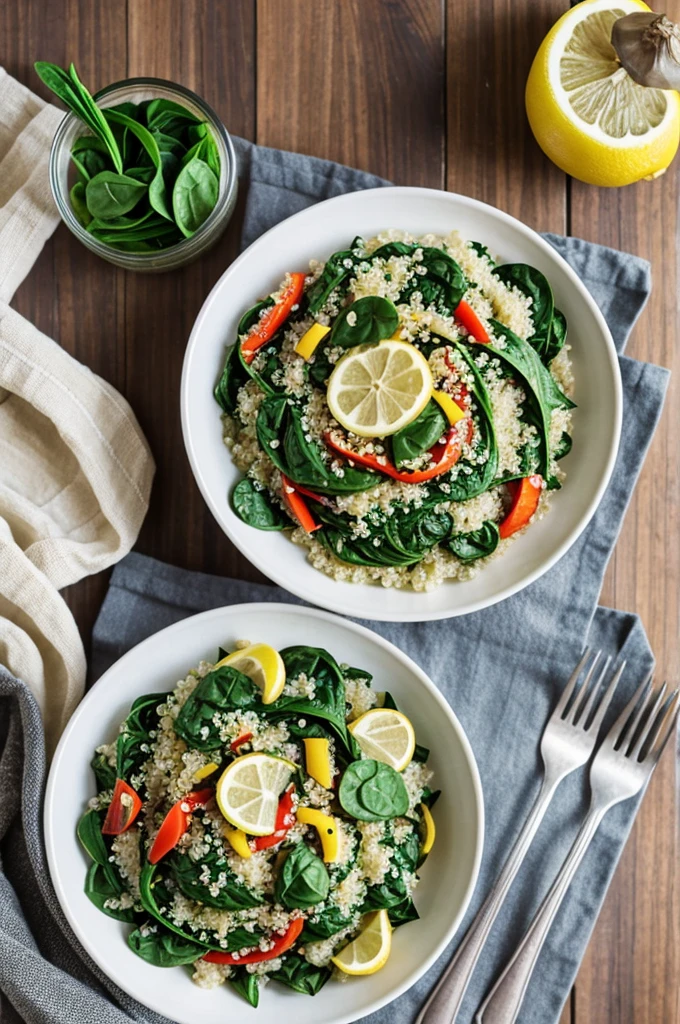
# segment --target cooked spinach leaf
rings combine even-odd
[[[422,247],[422,260],[420,264],[425,270],[424,274],[415,273],[402,291],[399,298],[401,303],[409,302],[414,292],[421,292],[423,303],[426,308],[432,306],[439,312],[450,315],[454,312],[468,288],[468,283],[460,267],[454,259],[442,250],[434,247]]]
[[[280,968],[274,972],[270,972],[269,976],[272,981],[277,981],[300,993],[312,996],[316,995],[330,978],[332,971],[327,967],[318,967],[310,963],[301,955],[294,953],[284,957]]]
[[[399,324],[399,315],[395,306],[390,300],[379,296],[367,296],[357,300],[342,310],[334,322],[330,338],[330,344],[344,348],[349,348],[364,344],[373,344],[394,334]]]
[[[566,339],[566,319],[560,311],[555,309],[552,289],[546,277],[538,269],[523,263],[498,265],[492,272],[510,288],[514,287],[531,299],[531,312],[534,330],[527,341],[536,351],[544,364],[548,365],[561,349]]]
[[[447,428],[447,419],[441,407],[433,398],[428,403],[418,417],[397,432],[392,437],[392,455],[395,466],[399,469],[405,462],[416,458],[433,447],[445,433]]]
[[[202,751],[217,750],[222,744],[219,727],[214,720],[230,710],[263,710],[260,691],[248,677],[231,666],[226,665],[212,670],[199,683],[182,707],[175,721],[175,731],[191,748]]]
[[[130,947],[140,958],[155,966],[162,967],[173,967],[192,963],[202,957],[206,951],[204,946],[198,944],[187,938],[182,937],[159,926],[148,924],[131,932],[127,940]]]
[[[480,558],[487,557],[495,551],[500,541],[500,537],[497,525],[491,521],[487,521],[478,530],[454,535],[447,541],[446,546],[464,564],[470,563]]]
[[[87,871],[84,889],[85,893],[90,900],[100,911],[113,918],[122,922],[131,923],[135,921],[135,912],[133,908],[114,908],[109,905],[111,901],[118,901],[125,891],[122,881],[118,876],[114,878],[109,870],[101,864],[92,863]]]
[[[235,967],[232,971],[228,979],[229,984],[252,1006],[256,1008],[259,1002],[259,978],[257,975],[250,973],[243,967]]]
[[[232,416],[236,415],[238,393],[240,389],[246,382],[249,374],[243,369],[243,362],[239,359],[238,342],[229,348],[227,354],[223,370],[219,380],[214,389],[214,397],[224,412]]]
[[[109,764],[108,759],[104,754],[96,752],[90,764],[96,780],[98,792],[114,789],[116,780],[116,771],[114,767]]]
[[[356,265],[363,257],[364,243],[360,237],[356,237],[348,250],[338,251],[329,257],[319,278],[311,285],[306,294],[308,312],[313,313],[318,312],[326,303],[333,292],[353,274]]]
[[[262,897],[250,889],[235,874],[216,850],[212,850],[197,862],[186,854],[175,852],[168,858],[167,869],[171,877],[185,896],[217,909],[229,911],[236,911],[256,906],[262,902]],[[207,881],[203,880],[208,875]]]
[[[150,730],[154,728],[158,719],[157,707],[167,699],[167,694],[149,694],[138,697],[134,702],[118,736],[116,747],[117,763],[116,769],[117,777],[130,783],[133,775],[138,774],[149,757]]]
[[[235,512],[240,519],[249,525],[261,530],[270,531],[282,530],[291,526],[291,521],[273,501],[266,490],[258,489],[250,478],[244,478],[237,484],[232,493],[231,503]]]

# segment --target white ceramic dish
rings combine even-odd
[[[618,448],[622,407],[620,375],[613,341],[599,309],[572,269],[541,236],[505,213],[470,198],[434,190],[401,187],[371,190],[340,196],[298,213],[263,235],[233,263],[212,289],[194,325],[185,357],[181,391],[181,409],[184,440],[196,481],[211,511],[233,543],[259,569],[278,584],[311,603],[360,618],[396,621],[420,621],[466,614],[505,599],[540,577],[569,549],[590,520],[608,483]],[[562,462],[567,474],[566,487],[554,496],[551,513],[515,541],[510,550],[466,583],[448,582],[429,594],[334,581],[307,563],[304,550],[283,534],[258,531],[242,522],[230,509],[229,496],[240,475],[222,441],[219,406],[210,397],[223,365],[226,347],[235,342],[237,322],[246,308],[277,287],[286,270],[307,270],[310,258],[324,259],[359,234],[368,237],[392,226],[419,235],[433,231],[444,235],[455,228],[465,237],[484,242],[501,262],[526,262],[542,270],[552,285],[557,306],[566,313],[576,381],[573,452]]]
[[[276,1021],[280,1024],[347,1024],[380,1008],[415,983],[446,947],[459,925],[474,889],[482,853],[484,821],[483,800],[478,771],[469,743],[451,708],[424,672],[394,646],[363,627],[317,610],[273,604],[248,604],[209,611],[174,624],[135,647],[109,669],[83,700],[70,722],[55,753],[48,782],[44,816],[47,853],[52,879],[64,912],[84,948],[115,983],[146,1006],[182,1024],[221,1024],[228,1020]],[[423,870],[415,898],[421,919],[395,931],[391,958],[384,969],[372,977],[328,984],[313,999],[273,984],[263,991],[258,1009],[252,1011],[227,985],[208,991],[197,988],[182,968],[161,970],[139,959],[126,945],[127,926],[103,915],[84,895],[83,886],[88,861],[76,837],[76,824],[95,788],[89,765],[95,745],[113,740],[131,702],[142,693],[169,690],[198,662],[240,638],[263,639],[279,648],[300,642],[324,647],[341,659],[373,672],[376,689],[388,688],[413,722],[420,741],[431,748],[430,764],[443,791],[436,807],[437,842]]]

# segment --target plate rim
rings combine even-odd
[[[105,671],[87,692],[71,717],[58,743],[50,767],[46,785],[42,818],[46,853],[50,877],[59,905],[69,925],[83,949],[105,975],[125,993],[153,1011],[167,1016],[167,1009],[155,1002],[152,994],[147,1002],[126,986],[125,979],[115,972],[91,948],[75,914],[71,910],[59,870],[59,860],[55,847],[55,829],[51,826],[58,813],[57,792],[61,767],[71,737],[88,707],[105,687],[110,674],[128,662],[134,663],[140,649],[162,643],[162,638],[180,627],[185,628],[198,620],[202,622],[247,610],[249,614],[283,614],[328,621],[362,637],[372,644],[389,652],[428,690],[449,721],[457,736],[470,773],[477,816],[475,851],[471,873],[457,914],[450,923],[444,936],[430,955],[422,961],[388,996],[375,998],[362,1012],[362,1016],[372,1013],[392,1002],[418,982],[441,955],[456,934],[470,903],[478,880],[485,843],[485,805],[480,773],[472,747],[465,731],[455,712],[435,683],[417,663],[390,641],[361,624],[323,609],[286,603],[287,602],[242,602],[208,609],[181,619],[150,635],[128,650]],[[352,1024],[356,1014],[334,1016],[327,1024]]]
[[[189,396],[189,379],[198,350],[198,337],[210,310],[225,282],[249,256],[250,252],[284,224],[292,224],[309,214],[310,209],[317,211],[351,202],[354,197],[390,193],[416,200],[420,197],[433,196],[489,212],[537,245],[550,257],[558,261],[594,317],[604,339],[613,384],[614,430],[605,469],[587,507],[565,539],[542,564],[514,583],[509,584],[494,594],[471,601],[463,608],[445,609],[383,610],[377,601],[370,616],[377,621],[408,622],[443,620],[473,613],[502,602],[535,582],[554,566],[576,542],[593,518],[611,478],[620,446],[623,401],[621,376],[616,348],[607,323],[595,300],[573,269],[559,252],[536,231],[510,214],[490,204],[455,192],[414,186],[384,186],[334,196],[297,212],[274,225],[252,242],[222,273],[206,297],[194,322],[186,347],[180,383],[180,410],[183,441],[194,479],[206,504],[221,530],[247,560],[272,582],[303,600],[347,616],[357,615],[350,596],[345,599],[338,594],[332,605],[321,595],[310,596],[307,589],[288,577],[256,550],[245,552],[213,498],[208,484],[203,475],[192,435]],[[377,594],[380,584],[374,584]]]

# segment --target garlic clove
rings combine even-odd
[[[680,90],[680,27],[668,19],[667,15],[641,11],[627,15],[616,20],[612,28],[611,42],[623,67],[633,80],[641,85],[654,88]]]

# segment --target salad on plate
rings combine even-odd
[[[571,450],[572,375],[565,317],[555,304],[550,282],[537,268],[517,263],[497,264],[486,247],[456,234],[417,237],[391,229],[367,241],[359,237],[323,262],[311,261],[309,272],[289,271],[276,290],[244,312],[214,393],[223,413],[223,437],[243,477],[231,493],[232,510],[246,523],[262,530],[291,530],[293,541],[306,547],[310,563],[335,579],[430,591],[447,579],[466,580],[505,549],[513,537],[547,512],[550,494],[566,479],[559,461]]]
[[[84,887],[88,898],[104,913],[129,925],[128,946],[145,961],[160,967],[186,966],[197,985],[208,989],[226,982],[255,1007],[263,984],[271,980],[312,996],[331,978],[372,975],[389,960],[392,929],[419,918],[413,899],[419,871],[435,840],[429,751],[416,743],[413,726],[388,693],[373,690],[368,672],[339,663],[325,649],[295,645],[279,651],[265,644],[241,641],[229,655],[221,649],[215,664],[203,662],[169,692],[144,695],[135,700],[113,743],[97,747],[92,763],[98,791],[78,824],[78,835],[91,860]]]

